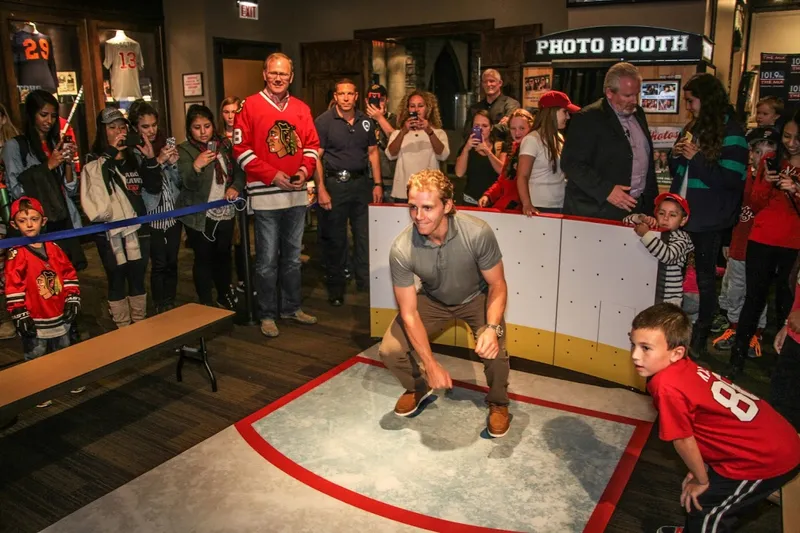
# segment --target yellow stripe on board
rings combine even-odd
[[[637,375],[631,362],[628,350],[575,337],[544,330],[511,324],[506,324],[507,348],[510,355],[557,366],[597,377],[641,390],[645,390],[645,380]],[[452,325],[433,336],[432,343],[474,349],[474,340],[468,327],[462,321],[453,321]],[[381,338],[397,314],[397,309],[371,308],[371,333],[373,337]]]

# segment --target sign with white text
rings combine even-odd
[[[540,37],[526,44],[526,62],[546,62],[562,60],[587,59],[638,61],[700,62],[706,56],[711,45],[703,36],[671,29],[640,26],[601,26],[564,31]]]

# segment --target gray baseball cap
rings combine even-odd
[[[122,112],[119,109],[111,107],[105,107],[101,112],[101,122],[104,124],[110,124],[117,120],[121,120],[126,121],[126,119]]]

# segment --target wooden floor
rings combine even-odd
[[[175,381],[173,354],[157,355],[139,368],[127,370],[110,379],[90,384],[84,394],[55,398],[52,407],[23,412],[18,423],[0,435],[0,532],[34,533],[179,454],[377,342],[369,336],[369,295],[349,293],[344,307],[334,309],[328,305],[319,267],[314,258],[314,233],[305,238],[313,259],[304,268],[304,310],[319,316],[319,324],[307,327],[280,322],[281,334],[277,339],[265,339],[256,327],[236,326],[231,335],[214,338],[208,345],[219,382],[219,393],[211,393],[203,370],[187,363],[182,384]],[[607,530],[611,532],[653,532],[660,525],[681,523],[683,516],[679,507],[680,482],[687,471],[670,445],[660,442],[654,430]],[[80,324],[84,333],[97,335],[113,327],[106,311],[105,278],[93,245],[86,246],[90,269],[79,274],[83,295],[83,313]],[[779,509],[766,502],[741,530],[749,532],[779,532]],[[544,365],[513,359],[513,368],[591,383],[599,380]],[[186,302],[195,300],[191,279],[191,251],[181,250],[180,300]],[[19,340],[0,341],[0,367],[21,360]],[[765,394],[769,360],[765,357],[746,385],[757,394]],[[438,346],[436,351],[467,357],[466,350]]]

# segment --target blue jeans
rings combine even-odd
[[[301,308],[301,266],[300,255],[305,224],[306,206],[298,206],[276,210],[254,210],[254,216],[256,257],[254,287],[257,293],[257,315],[259,320],[276,319],[278,315],[278,299],[277,295],[279,272],[281,297],[280,314],[285,315],[293,314]]]
[[[70,346],[70,338],[69,333],[61,336],[53,338],[45,339],[34,337],[23,336],[22,340],[24,356],[25,361],[29,361],[36,358],[46,355]]]

